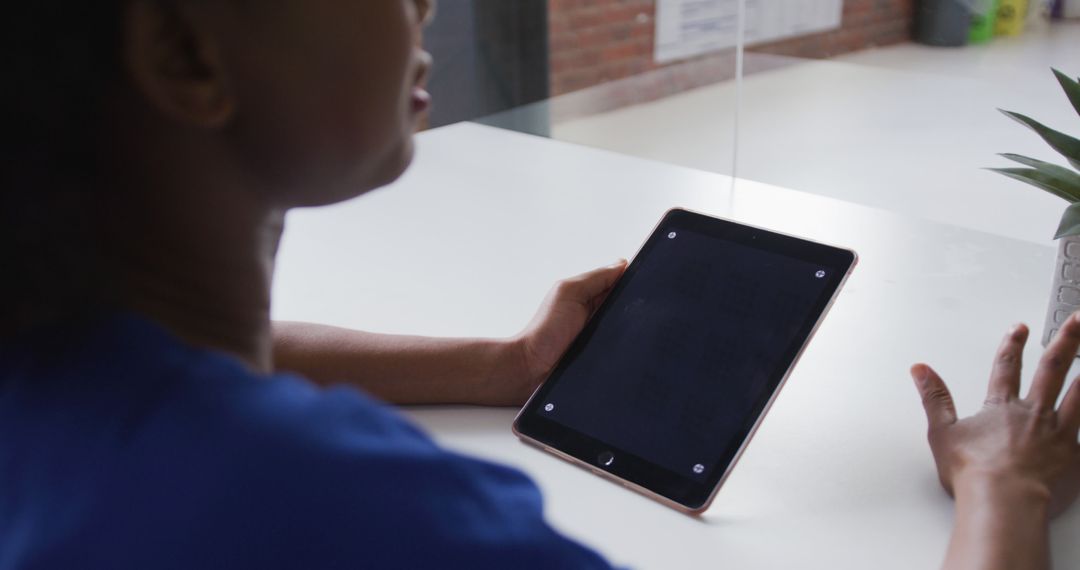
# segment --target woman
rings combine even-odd
[[[605,568],[605,560],[546,526],[536,486],[514,470],[447,453],[391,410],[351,388],[322,388],[275,370],[290,369],[320,381],[343,378],[388,401],[517,404],[540,382],[624,268],[621,263],[560,283],[522,335],[504,340],[442,340],[380,336],[302,324],[270,324],[269,295],[275,254],[287,209],[342,201],[394,181],[411,161],[413,131],[430,101],[422,86],[430,59],[416,45],[430,6],[422,0],[117,0],[96,3],[41,0],[9,9],[5,53],[8,81],[4,178],[2,347],[0,359],[0,568],[387,567]],[[950,563],[979,563],[1002,544],[1027,564],[1045,559],[1045,509],[1073,500],[1064,472],[1075,465],[1074,389],[1058,417],[1050,398],[1062,384],[1066,359],[1080,345],[1080,326],[1070,320],[1043,366],[1034,399],[1016,399],[1022,328],[1003,347],[993,386],[994,404],[975,418],[957,422],[940,379],[925,367],[914,369],[931,418],[931,436],[943,482],[956,493],[960,510]],[[1011,543],[1012,521],[1001,512],[1021,513],[1032,542]]]

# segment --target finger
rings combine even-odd
[[[954,402],[948,388],[938,374],[925,364],[916,364],[911,369],[911,373],[921,397],[930,429],[955,423],[957,418]]]
[[[1022,354],[1029,332],[1026,326],[1018,323],[1007,333],[998,350],[991,375],[987,396],[987,403],[1005,402],[1017,398],[1019,391]]]
[[[1028,400],[1034,404],[1037,410],[1048,411],[1053,409],[1059,395],[1067,373],[1080,348],[1080,313],[1075,313],[1067,319],[1042,356],[1028,395]]]
[[[1058,417],[1061,424],[1068,432],[1071,436],[1075,438],[1080,430],[1080,377],[1074,378],[1064,397],[1058,412]]]

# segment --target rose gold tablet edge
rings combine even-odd
[[[821,324],[831,309],[857,264],[859,259],[857,253],[852,250],[838,247],[853,254],[853,261],[828,303],[816,321],[810,333],[802,344],[791,364],[788,368],[749,432],[723,474],[704,503],[699,507],[694,508],[684,507],[680,509],[692,514],[701,514],[710,507],[720,489],[732,472],[759,428],[807,348],[814,338]]]
[[[594,475],[644,496],[665,506],[687,514],[694,515],[699,514],[686,506],[630,481],[626,480],[566,453],[537,441],[519,433],[514,425],[513,431],[524,443],[548,453],[577,467],[583,468]]]
[[[628,481],[521,433],[518,429],[519,421],[546,382],[540,384],[515,416],[511,428],[513,434],[523,442],[588,471],[610,482],[615,483],[671,508],[689,515],[700,515],[710,507],[719,491],[735,467],[797,365],[807,347],[811,342],[859,262],[859,256],[854,250],[827,243],[814,241],[816,243],[848,252],[852,255],[853,261],[805,340],[757,419],[723,474],[704,503],[698,507],[689,507],[632,482]],[[670,213],[676,210],[681,210],[709,217],[733,222],[743,226],[806,241],[811,241],[804,237],[789,234],[681,207],[673,207],[665,212],[640,245],[631,262],[640,254],[641,250]],[[561,360],[552,370],[557,369]]]

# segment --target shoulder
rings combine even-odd
[[[444,450],[394,409],[350,388],[322,389],[290,375],[261,379],[199,376],[218,385],[212,398],[225,407],[210,415],[231,425],[220,429],[220,440],[228,443],[228,473],[211,502],[218,506],[216,520],[234,520],[247,536],[237,542],[266,544],[263,554],[280,561],[361,560],[372,567],[420,567],[457,562],[474,568],[503,567],[512,559],[517,567],[607,567],[597,555],[558,534],[544,521],[541,494],[535,485],[519,471]]]
[[[143,322],[122,319],[56,358],[55,343],[41,342],[41,359],[23,352],[0,359],[5,380],[0,395],[0,408],[20,412],[0,416],[0,424],[29,434],[21,448],[32,450],[36,463],[23,462],[21,475],[40,495],[33,504],[45,520],[67,520],[69,543],[50,552],[56,560],[115,559],[117,567],[461,567],[605,567],[597,555],[557,534],[544,522],[539,490],[519,471],[445,451],[392,408],[350,388],[321,389],[296,376],[259,377],[228,356],[188,347]],[[25,430],[40,423],[50,417],[49,430]]]

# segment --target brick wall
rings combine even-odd
[[[914,14],[914,0],[844,0],[841,24],[839,29],[828,32],[789,39],[750,48],[754,53],[767,53],[797,57],[824,58],[868,48],[893,44],[910,40],[913,26]]]
[[[549,0],[549,26],[551,89],[552,95],[560,95],[664,67],[653,63],[656,0]],[[913,0],[844,0],[841,27],[837,30],[753,46],[749,51],[809,58],[822,58],[871,47],[909,40],[913,16]],[[717,73],[679,73],[685,84],[668,86],[671,91],[684,90],[722,79]],[[700,70],[719,69],[719,65],[710,66],[708,61],[727,62],[731,55],[722,53],[702,56],[688,62],[674,62],[672,66],[691,65]]]

